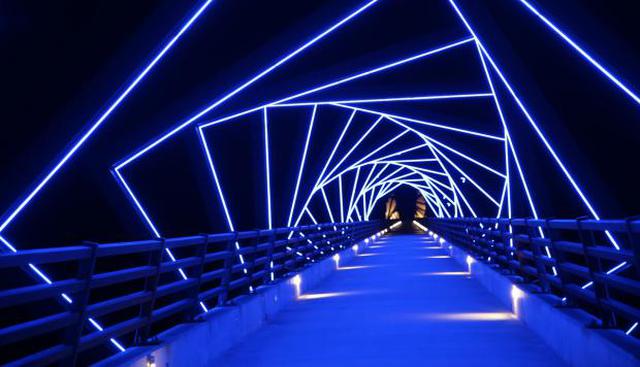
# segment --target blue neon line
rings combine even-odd
[[[543,15],[526,0],[518,0],[529,10],[541,20],[583,57],[584,58],[595,67],[610,80],[614,83],[635,101],[636,103],[640,104],[640,97],[629,88],[590,55],[567,35],[566,33],[561,30],[547,18]]]
[[[328,199],[325,192],[324,188],[321,188],[320,190],[324,200],[327,212],[328,212],[330,219],[330,220],[333,224],[335,222],[331,209]]]
[[[124,178],[116,167],[112,172],[116,178],[119,185],[122,188],[128,193],[128,197],[133,203],[139,214],[143,217],[144,221],[148,228],[157,239],[162,237],[160,233],[157,229],[144,209],[135,195],[132,191]],[[173,263],[177,260],[169,248],[165,248],[165,252]],[[181,277],[185,280],[188,278],[182,268],[179,268],[178,271]],[[208,310],[205,305],[201,303],[201,307],[206,313]]]
[[[333,172],[338,168],[366,137],[381,120],[383,118],[379,118],[351,148],[342,159],[333,169],[327,176],[330,177]],[[313,196],[317,191],[319,187],[323,187],[329,182],[334,180],[324,181],[319,183],[322,173],[314,185],[312,192],[308,195],[302,210],[295,221],[294,226],[297,226],[304,212],[304,208],[306,208],[310,202]],[[341,134],[340,140],[341,140],[348,126],[353,118],[355,111],[350,117],[347,125],[343,130]],[[336,144],[332,153],[332,155],[335,154],[335,150],[337,149],[337,144]]]
[[[0,234],[0,242],[2,242],[10,251],[14,253],[17,252],[17,249],[8,241],[2,236]]]
[[[226,202],[225,197],[222,190],[221,184],[219,180],[207,142],[202,128],[198,127],[197,129],[200,140],[201,145],[205,154],[210,171],[215,184],[217,193],[220,200],[222,204],[225,217],[229,231],[234,232],[235,228],[228,208]],[[242,254],[238,254],[238,257],[241,264],[245,264],[244,258]],[[236,241],[235,246],[236,250],[240,250],[240,246],[238,241]],[[243,268],[244,274],[248,273],[247,269]],[[253,287],[250,285],[248,290],[253,291]]]
[[[41,270],[36,266],[29,262],[28,266],[41,280],[48,284],[52,284],[51,279]],[[18,252],[16,248],[7,240],[4,237],[0,236],[0,240],[11,252],[16,253]],[[126,350],[118,341],[111,337],[110,342],[117,348],[122,352]],[[94,328],[101,332],[103,329],[99,323],[90,317],[89,320],[94,327]],[[72,304],[73,300],[65,293],[61,293],[60,295],[67,303]]]
[[[324,174],[326,171],[336,152],[338,147],[341,143],[351,123],[357,112],[356,110],[353,110],[339,137],[334,146],[322,170],[314,187],[317,187],[319,183],[323,180]]]
[[[538,218],[537,211],[522,168],[519,161],[513,142],[510,136],[509,130],[501,106],[486,65],[481,46],[479,41],[476,41],[476,44],[483,69],[491,90],[494,96],[494,102],[504,129],[505,139],[505,155],[507,171],[509,168],[509,152],[511,151],[513,155],[513,158],[526,194],[529,205],[534,218]],[[509,188],[508,199],[508,214],[511,218],[511,199],[510,195],[511,181],[509,176],[507,174],[508,190]],[[544,236],[541,230],[541,236]]]
[[[469,37],[449,44],[444,45],[410,57],[406,58],[372,69],[347,77],[338,80],[297,94],[293,95],[272,103],[273,104],[279,104],[317,92],[348,82],[398,66],[426,57],[430,56],[455,48],[473,41],[473,37]]]
[[[437,148],[434,146],[431,147],[437,152],[452,166],[459,172],[470,182],[481,192],[493,203],[497,206],[499,206],[499,203],[490,195],[477,183],[464,171],[457,166],[453,161],[444,154]]]
[[[279,103],[272,105],[275,107],[292,107],[303,106],[311,104],[337,104],[335,103],[344,104],[355,104],[378,103],[387,102],[410,101],[421,101],[440,100],[463,99],[472,99],[477,98],[492,97],[492,94],[488,93],[466,93],[462,94],[437,95],[421,96],[397,97],[348,100],[318,101],[283,103]]]
[[[64,165],[111,114],[146,76],[152,69],[173,46],[179,39],[191,26],[210,4],[213,0],[207,0],[189,20],[183,26],[180,30],[165,46],[114,102],[110,106],[91,127],[72,147],[36,187],[22,201],[16,208],[4,221],[0,226],[1,233],[8,225],[57,173]]]
[[[381,115],[370,127],[358,140],[351,148],[333,168],[327,175],[327,177],[331,177],[331,176],[338,168],[350,155],[360,144],[370,133],[380,122],[383,118]],[[326,178],[324,181],[323,179],[322,186],[326,182]]]
[[[504,144],[505,163],[506,183],[507,184],[506,189],[508,216],[510,218],[512,217],[511,198],[510,173],[509,150],[509,142],[510,138],[507,126],[495,89],[478,42],[476,40],[476,46],[483,70],[488,84],[492,93],[495,106],[499,116],[504,132],[505,137]]]
[[[305,210],[311,219],[313,223],[317,225],[318,223],[318,222],[315,218],[311,212],[308,208],[305,208]]]
[[[340,215],[341,222],[344,222],[344,213],[343,194],[342,180],[341,175],[338,179],[339,193]]]
[[[462,192],[462,191],[457,185],[453,177],[440,158],[438,154],[436,154],[435,148],[428,141],[428,140],[422,137],[427,144],[432,154],[437,160],[440,166],[444,172],[448,175],[450,184],[454,187],[454,197],[460,208],[462,211],[462,207],[458,200],[458,194],[462,199],[465,204],[473,216],[477,217],[475,211],[466,198]]]
[[[502,178],[506,178],[506,175],[487,165],[449,146],[443,143],[436,139],[432,138],[425,134],[425,138],[434,143],[454,153],[459,156],[464,158],[469,161]]]
[[[451,5],[474,38],[488,61],[516,102],[521,110],[544,144],[547,149],[563,172],[566,178],[568,179],[575,191],[580,197],[592,216],[596,219],[601,219],[570,173],[538,126],[499,68],[483,45],[481,41],[477,36],[453,0],[449,0]],[[609,240],[616,249],[620,249],[616,241],[608,230],[606,234]]]
[[[146,225],[151,231],[153,235],[157,238],[162,238],[159,232],[156,228],[146,212],[124,178],[119,171],[117,167],[111,171],[116,178],[122,189],[124,189],[127,194],[128,192],[128,197],[133,203],[138,212],[142,217]]]
[[[288,219],[287,226],[290,227],[297,198],[301,179],[303,172],[308,149],[312,132],[314,122],[317,110],[317,105],[314,105],[306,137],[306,139],[300,165],[295,188]]]
[[[265,154],[266,185],[267,203],[267,210],[268,228],[271,229],[273,228],[272,223],[272,213],[271,192],[270,173],[269,141],[268,126],[268,117],[267,108],[265,107],[263,111],[264,144]]]
[[[371,0],[363,6],[359,8],[346,17],[306,43],[255,76],[247,81],[237,88],[193,116],[173,129],[162,135],[160,137],[118,164],[117,167],[121,167],[128,164],[174,135],[201,117],[237,94],[283,64],[344,24],[377,2],[379,0]]]
[[[332,105],[341,107],[348,108],[367,113],[400,119],[405,121],[447,130],[453,131],[470,135],[480,137],[501,141],[505,140],[504,138],[471,130],[458,128],[452,126],[440,124],[402,116],[396,115],[374,110],[358,107],[336,103]]]
[[[200,126],[205,127],[229,120],[247,113],[254,112],[268,106],[269,107],[278,107],[285,103],[294,99],[332,87],[351,81],[373,74],[410,62],[446,51],[468,43],[474,41],[473,37],[470,37],[463,40],[444,45],[434,49],[403,59],[372,69],[347,77],[338,80],[294,95],[253,108],[249,110],[219,119],[201,124]],[[305,103],[307,106],[315,103]]]
[[[234,225],[228,208],[226,202],[216,171],[207,142],[202,129],[198,128],[201,145],[205,153],[210,171],[212,175],[218,196],[222,204],[223,209],[228,228],[231,232],[235,231]]]
[[[354,181],[352,185],[352,191],[350,196],[348,208],[347,212],[347,216],[350,220],[351,217],[352,209],[352,204],[354,199],[356,188],[359,178],[360,171],[360,167],[359,166],[356,170]]]

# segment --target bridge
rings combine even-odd
[[[426,222],[433,231],[416,221],[406,225],[398,220],[387,226],[379,222],[332,223],[290,228],[123,243],[29,250],[0,257],[0,267],[30,268],[57,263],[78,270],[74,278],[0,292],[2,308],[28,306],[49,298],[73,298],[66,310],[0,329],[2,344],[9,345],[63,331],[61,343],[13,361],[15,365],[60,363],[73,364],[87,352],[131,334],[133,346],[97,365],[209,365],[214,366],[271,365],[369,365],[430,363],[446,365],[490,364],[495,365],[598,365],[637,366],[639,341],[629,336],[638,322],[625,332],[621,328],[638,319],[637,300],[640,281],[619,274],[638,263],[637,241],[633,250],[616,250],[591,241],[607,232],[639,237],[640,221],[489,219],[432,219]],[[86,334],[86,325],[133,308],[139,311],[108,327]],[[136,280],[142,290],[115,295],[97,302],[90,302],[90,293],[109,287],[129,289]],[[579,233],[584,242],[572,242],[553,234],[564,230]],[[120,269],[98,272],[102,264],[125,263]],[[163,259],[164,252],[183,253],[179,260]],[[139,266],[120,260],[137,256],[143,260]],[[176,270],[185,277],[176,279],[165,276]],[[552,247],[554,257],[545,256],[543,247]],[[621,264],[608,271],[605,263]],[[243,263],[233,263],[239,256]]]
[[[2,69],[16,72],[4,81],[15,92],[5,108],[7,121],[28,122],[9,126],[0,154],[12,158],[1,164],[0,235],[0,365],[123,366],[488,366],[640,366],[640,203],[632,165],[637,154],[640,97],[633,83],[638,56],[624,39],[625,5],[605,6],[522,0],[502,1],[297,1],[253,2],[201,0],[187,10],[177,1],[165,6],[149,3],[72,6],[55,23],[46,4],[34,10],[28,3],[8,29],[22,47],[13,47]],[[25,108],[24,89],[50,95],[36,108]],[[32,59],[44,60],[38,49],[61,51],[33,72]],[[69,141],[60,138],[82,125]],[[33,29],[15,28],[28,19]]]

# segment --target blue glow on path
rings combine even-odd
[[[345,366],[508,366],[510,361],[526,361],[529,366],[565,366],[536,335],[514,317],[510,307],[506,307],[477,281],[466,276],[466,270],[452,258],[430,257],[448,255],[447,250],[439,247],[437,242],[425,235],[400,235],[392,234],[376,239],[376,248],[359,247],[357,256],[351,259],[340,258],[340,267],[347,267],[348,271],[338,271],[310,290],[303,290],[297,303],[287,306],[287,311],[276,314],[273,320],[256,331],[253,335],[210,363],[214,366],[304,366],[308,367]],[[336,348],[317,348],[310,359],[309,346],[328,346],[340,346]],[[428,273],[457,274],[462,275],[424,275]],[[451,340],[455,340],[455,353],[450,347]],[[497,349],[501,353],[486,353]]]

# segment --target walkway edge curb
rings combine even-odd
[[[621,330],[589,328],[597,319],[583,310],[572,308],[563,308],[556,306],[561,303],[561,299],[555,295],[535,293],[533,289],[524,284],[519,284],[486,264],[475,260],[464,250],[447,242],[444,246],[449,246],[450,256],[469,269],[471,276],[477,280],[503,303],[517,314],[519,320],[538,335],[558,356],[572,367],[612,366],[619,367],[640,367],[640,342],[627,336]]]
[[[293,276],[280,279],[273,284],[257,287],[254,294],[236,297],[230,306],[216,307],[203,316],[203,321],[179,325],[159,334],[160,344],[142,347],[133,347],[122,353],[117,354],[94,365],[95,367],[128,366],[147,367],[148,356],[152,356],[156,366],[209,366],[227,350],[261,327],[275,316],[283,308],[295,302],[297,298],[297,282],[301,293],[311,289],[338,269],[333,255],[303,269]],[[358,241],[359,249],[350,247],[337,253],[340,263],[348,262],[360,251],[368,246],[369,241]]]

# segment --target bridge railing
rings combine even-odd
[[[1,363],[40,365],[59,363],[65,365],[86,364],[107,356],[105,344],[143,345],[156,342],[154,335],[180,323],[193,322],[207,309],[224,304],[237,295],[249,293],[257,286],[267,283],[340,250],[378,231],[382,222],[357,222],[353,223],[331,223],[297,227],[173,238],[108,244],[97,244],[21,251],[9,254],[0,254],[0,271],[38,266],[60,276],[49,284],[29,285],[0,290],[0,310],[6,317],[0,323]]]
[[[552,292],[560,296],[563,305],[583,307],[600,319],[599,327],[620,328],[629,333],[638,326],[640,318],[640,220],[546,219],[470,218],[430,218],[426,222],[429,229],[442,236],[448,241],[463,248],[480,260],[494,265],[511,274],[520,276],[524,282],[533,284],[542,292]]]

